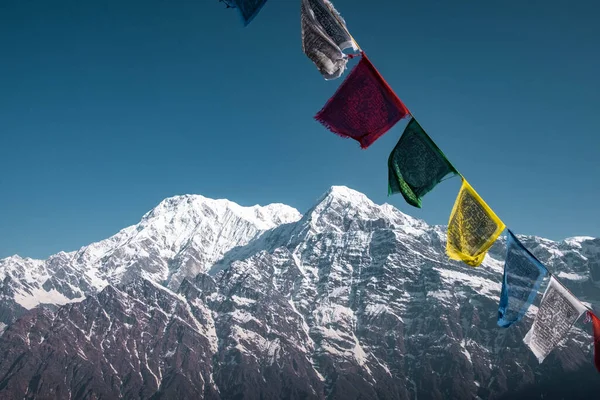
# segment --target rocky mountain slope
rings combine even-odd
[[[167,200],[145,216],[138,226],[126,229],[114,237],[71,254],[38,261],[12,258],[0,261],[0,273],[6,277],[0,290],[5,321],[10,325],[0,339],[0,398],[71,399],[114,398],[299,399],[413,399],[592,398],[600,379],[592,364],[591,326],[578,322],[565,341],[540,365],[521,340],[530,326],[535,306],[524,321],[506,330],[496,327],[497,304],[503,267],[504,239],[495,244],[481,267],[474,268],[448,260],[444,253],[445,227],[428,225],[387,205],[377,205],[361,194],[345,187],[333,187],[303,216],[282,204],[242,213],[232,204],[213,215],[204,206],[214,201],[189,195]],[[535,237],[521,237],[523,243],[581,299],[591,305],[600,304],[600,239],[580,237],[557,242]],[[23,312],[23,293],[51,293],[55,290],[70,302],[60,307],[31,309],[13,324],[11,319]]]
[[[96,293],[108,284],[122,284],[140,276],[173,288],[177,288],[184,277],[193,277],[209,268],[233,247],[245,245],[260,234],[281,224],[297,221],[301,216],[297,210],[283,204],[273,204],[263,207],[242,207],[227,200],[215,200],[196,195],[169,197],[144,216],[138,224],[125,228],[110,238],[69,253],[61,252],[45,260],[26,259],[16,256],[0,260],[0,323],[7,325],[26,310],[41,304],[60,305],[80,301],[88,295]]]

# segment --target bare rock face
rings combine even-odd
[[[121,290],[108,286],[102,292],[79,303],[64,306],[54,314],[43,309],[30,313],[13,325],[5,332],[2,342],[0,375],[4,377],[0,383],[1,391],[7,398],[146,398],[166,396],[179,392],[198,398],[217,398],[216,387],[212,381],[211,336],[199,328],[199,324],[187,303],[177,296],[147,281],[133,283]]]
[[[86,254],[55,256],[52,271],[65,270],[40,289],[34,285],[49,270],[48,262],[1,260],[6,275],[0,286],[0,318],[8,327],[0,339],[0,398],[55,399],[163,399],[186,398],[227,399],[560,399],[594,398],[600,379],[593,366],[591,326],[579,322],[541,366],[522,341],[531,324],[538,301],[521,322],[505,330],[495,325],[506,244],[502,238],[493,246],[483,265],[475,269],[447,259],[444,250],[446,230],[408,216],[388,205],[376,205],[363,195],[345,187],[333,187],[301,218],[284,206],[277,206],[283,216],[272,210],[267,223],[251,229],[237,217],[223,218],[204,209],[202,218],[195,218],[197,206],[174,212],[175,218],[160,216],[179,208],[167,202],[145,216],[157,232],[142,239],[128,233],[129,241],[111,238],[112,248],[105,257],[91,251],[87,260],[103,260],[99,263],[72,264]],[[583,301],[593,305],[600,302],[600,239],[582,237],[556,242],[536,237],[520,237],[524,244]],[[25,312],[25,292],[61,294],[60,302],[47,301],[54,309],[37,307]],[[173,253],[172,245],[184,230],[191,250],[177,253],[190,255],[185,261]],[[105,284],[93,286],[89,271],[104,271]],[[220,222],[221,236],[207,227],[203,218]],[[134,229],[149,232],[143,223]]]

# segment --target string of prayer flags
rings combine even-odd
[[[347,68],[348,60],[358,55],[343,53],[347,49],[360,52],[361,59],[314,118],[338,136],[357,140],[363,149],[367,148],[403,118],[411,116],[410,120],[388,159],[388,195],[400,193],[411,206],[422,208],[422,198],[447,177],[461,175],[462,184],[452,210],[448,224],[446,250],[449,257],[475,267],[482,263],[489,249],[505,229],[505,225],[449,161],[394,92],[355,41],[347,28],[346,23],[329,0],[301,0],[301,39],[303,52],[314,63],[325,80],[338,79]],[[507,230],[507,250],[497,320],[499,327],[507,328],[521,320],[532,305],[546,276],[550,278],[532,325],[523,340],[541,363],[566,336],[571,328],[587,308],[553,276],[539,260],[525,248],[511,230]],[[220,0],[229,7],[238,8],[246,26],[253,20],[268,0]],[[600,319],[589,310],[586,317],[593,323],[595,368],[600,372]]]
[[[528,309],[533,302],[544,279],[548,273],[546,267],[524,247],[514,234],[509,230],[507,230],[507,253],[504,270],[502,290],[501,289],[497,324],[501,327],[506,328],[522,319]]]
[[[334,133],[342,137],[357,140],[360,144],[361,148],[366,149],[376,140],[385,133],[399,121],[409,115],[409,111],[400,99],[396,95],[363,52],[360,62],[354,67],[332,97],[314,118]]]
[[[524,343],[528,346],[541,363],[559,342],[561,342],[579,317],[586,311],[586,307],[557,280],[551,276],[532,326],[524,339]]]
[[[451,259],[462,261],[471,266],[475,267],[481,264],[487,251],[492,245],[505,228],[505,225],[469,184],[463,177],[462,186],[456,200],[449,220],[446,251]]]
[[[301,7],[302,48],[307,57],[314,62],[320,72],[327,81],[340,77],[346,68],[348,57],[342,51],[348,48],[358,50],[346,27],[345,22],[328,0],[302,0]]]
[[[593,314],[592,312],[588,311],[587,316],[591,321],[593,326],[594,346],[594,363],[596,368],[600,373],[600,319]]]
[[[401,193],[408,204],[420,208],[422,202],[421,198],[430,191],[448,175],[457,176],[458,172],[448,160],[443,153],[413,117],[409,122],[388,160],[388,194]]]
[[[244,22],[244,25],[247,26],[255,17],[260,11],[265,4],[267,0],[223,0],[224,3],[229,7],[238,9]]]

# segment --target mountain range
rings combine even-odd
[[[591,326],[579,322],[541,365],[523,342],[541,299],[541,294],[522,321],[507,329],[497,327],[496,321],[505,249],[504,237],[495,242],[482,265],[476,269],[448,259],[445,253],[446,226],[433,226],[405,214],[388,204],[376,205],[364,195],[346,187],[333,186],[304,214],[284,204],[244,207],[227,200],[212,200],[196,194],[167,198],[133,225],[113,236],[70,253],[61,252],[42,261],[13,256],[0,261],[0,399],[171,399],[186,398],[233,399],[558,399],[593,398],[600,379],[593,365]],[[592,307],[600,303],[600,239],[579,236],[558,242],[532,236],[518,237],[581,301]]]

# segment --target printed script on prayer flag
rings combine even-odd
[[[421,198],[435,187],[445,177],[449,175],[457,175],[458,173],[442,152],[426,133],[415,119],[411,119],[388,159],[388,194],[401,193],[408,204],[421,208]]]
[[[363,149],[367,148],[401,119],[409,115],[409,111],[388,85],[364,53],[363,52],[360,62],[356,65],[324,107],[314,118],[320,122],[334,133],[346,138],[352,138],[358,141]]]
[[[357,49],[347,30],[344,20],[328,0],[302,0],[301,9],[302,47],[307,57],[313,61],[324,78],[328,80],[335,79],[341,76],[345,70],[348,58],[342,51],[348,48]]]
[[[555,346],[563,340],[575,322],[586,310],[585,306],[552,276],[550,280],[531,328],[525,337],[524,341],[535,355],[541,364]]]
[[[544,265],[527,250],[510,230],[507,230],[507,254],[505,263],[502,288],[500,298],[498,314],[498,325],[505,328],[519,321],[524,315],[537,296],[539,288],[548,272]]]
[[[463,177],[462,185],[454,205],[449,221],[448,228],[446,252],[451,259],[462,261],[474,267],[480,265],[484,258],[487,251],[492,245],[505,228],[504,224]]]

